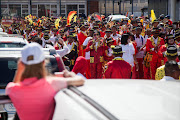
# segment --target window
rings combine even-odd
[[[7,4],[3,4],[2,3],[1,8],[2,15],[8,15],[9,13],[8,7]]]
[[[85,5],[79,5],[79,8],[85,8]]]
[[[80,18],[82,13],[85,14],[85,5],[79,5],[79,14]]]
[[[33,16],[37,16],[37,5],[32,5],[32,14]]]
[[[13,16],[21,16],[21,4],[9,4],[10,15]]]
[[[57,5],[51,5],[51,16],[57,16]]]
[[[145,0],[140,0],[140,3],[145,3]]]
[[[24,17],[28,15],[29,14],[28,5],[22,5],[22,17]]]

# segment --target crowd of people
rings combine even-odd
[[[95,15],[91,15],[86,19],[82,18],[72,19],[67,26],[67,18],[59,18],[58,25],[54,23],[57,23],[57,18],[50,18],[42,16],[41,18],[34,17],[30,18],[21,19],[21,24],[14,21],[10,27],[2,26],[4,32],[11,34],[17,34],[22,35],[29,43],[36,42],[40,44],[44,48],[52,48],[56,49],[57,53],[62,57],[65,65],[69,67],[69,70],[81,75],[89,79],[113,78],[140,79],[154,79],[158,80],[162,79],[166,72],[162,72],[163,66],[167,61],[174,60],[179,62],[178,55],[180,43],[180,21],[174,22],[170,21],[170,16],[161,15],[158,19],[152,21],[147,17],[134,17],[130,16],[129,19],[123,19],[120,21],[115,21],[107,22],[105,17],[101,15],[101,20],[97,19]]]

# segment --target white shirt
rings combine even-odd
[[[154,42],[157,46],[158,38],[158,36],[156,39],[153,37]]]
[[[71,52],[71,50],[74,43],[75,44],[73,41],[70,45],[69,42],[67,42],[67,46]]]
[[[87,46],[87,45],[90,39],[91,41],[92,37],[87,37],[83,43],[83,46]],[[90,58],[90,51],[85,53],[85,57],[88,61]]]
[[[68,48],[66,44],[64,44],[63,49],[59,50],[56,50],[57,54],[58,54],[62,57],[65,55],[70,53],[70,49]]]
[[[123,57],[122,58],[127,62],[133,67],[134,67],[134,59],[133,55],[135,54],[135,50],[132,43],[130,43],[126,45],[122,45],[121,43],[122,49],[122,51],[125,51],[125,53],[123,53]]]
[[[50,38],[49,40],[54,44],[52,45],[54,45],[57,37],[55,35],[54,37],[54,33]]]
[[[172,77],[168,76],[164,76],[160,81],[174,81],[176,80]]]
[[[111,37],[116,40],[117,45],[118,43],[118,41],[121,40],[121,35],[120,34],[116,34],[116,35],[111,34]]]
[[[145,41],[144,39],[140,34],[138,39],[138,37],[135,36],[137,35],[134,35],[135,39],[136,44],[137,42],[137,47],[141,47],[140,48],[147,43]],[[136,58],[143,58],[144,56],[144,51],[142,50],[143,51],[138,51],[137,55],[136,53]]]
[[[108,48],[108,53],[107,54],[110,58],[112,55],[113,50],[110,48]]]

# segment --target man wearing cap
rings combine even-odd
[[[112,37],[111,36],[112,32],[110,28],[107,28],[105,32],[105,34],[104,38],[106,43],[107,43],[107,39],[110,38],[114,41],[113,45],[117,45],[116,40]]]
[[[121,36],[120,34],[117,34],[117,28],[114,24],[114,27],[113,25],[111,29],[112,31],[111,37],[115,40],[116,40],[116,42],[117,46],[120,42]]]
[[[174,35],[171,34],[167,35],[167,37],[166,42],[167,40],[166,44],[161,46],[158,52],[158,57],[159,55],[158,62],[158,67],[163,65],[167,62],[167,58],[166,58],[165,54],[164,54],[167,49],[168,46],[170,46],[174,45],[176,47],[175,41],[173,36]]]
[[[176,43],[180,48],[180,32],[175,34],[175,39]]]
[[[112,50],[113,50],[112,55],[113,53],[114,58],[113,60],[107,63],[107,65],[105,65],[105,69],[104,76],[107,80],[109,78],[114,79],[130,79],[131,77],[131,66],[128,62],[124,61],[122,57],[124,52],[123,50],[122,52],[122,47],[120,46],[111,46]]]
[[[44,34],[42,31],[42,27],[38,27],[37,30],[37,36],[40,38],[42,38]]]
[[[144,52],[143,46],[144,47],[146,43],[146,42],[142,35],[140,35],[142,31],[143,30],[139,27],[137,27],[136,30],[136,34],[134,35],[136,46],[137,44],[137,49],[136,58],[138,63],[139,69],[139,71],[136,71],[136,78],[139,79],[143,79],[144,78],[143,75],[143,58],[145,53]]]
[[[110,60],[111,62],[114,57],[112,54],[112,50],[113,51],[111,47],[114,43],[114,40],[112,38],[108,38],[107,41],[107,46],[104,47],[106,47],[105,50],[106,54],[105,59],[105,63],[109,62]]]
[[[85,52],[85,57],[88,63],[87,73],[86,74],[86,78],[91,78],[90,67],[90,50],[89,52]],[[84,50],[87,46],[89,41],[93,39],[94,29],[90,29],[89,31],[89,35],[88,36],[83,43],[83,48]]]
[[[29,27],[27,27],[24,35],[23,34],[24,39],[28,40],[31,32],[31,28]]]
[[[79,51],[79,56],[84,56],[85,58],[85,51],[83,49],[83,43],[87,37],[86,30],[85,32],[85,27],[82,23],[79,28],[80,28],[80,33],[77,34],[79,43],[79,47],[78,45],[79,49],[78,47]]]
[[[57,35],[57,29],[55,28],[51,29],[53,30],[53,33],[51,37],[50,35],[50,40],[53,44],[54,45],[55,45],[57,38],[58,40]]]
[[[153,28],[153,36],[150,36],[152,37],[147,39],[146,47],[146,51],[149,52],[149,56],[148,59],[149,57],[150,67],[150,73],[151,79],[155,79],[155,76],[156,70],[158,66],[158,53],[159,49],[163,44],[164,46],[164,41],[163,39],[159,37],[159,29],[157,28]]]
[[[164,54],[166,56],[167,60],[168,61],[172,61],[170,60],[176,61],[178,55],[176,46],[175,46],[171,45],[173,46],[169,46],[168,45],[167,50]],[[159,80],[163,78],[165,75],[165,70],[164,72],[165,65],[162,66],[161,65],[158,69],[157,67],[155,78],[155,80]]]
[[[51,42],[49,38],[50,38],[49,34],[48,33],[44,33],[43,37],[41,39],[43,43],[42,42],[42,47],[45,48],[52,48],[53,47],[53,43]]]
[[[65,55],[70,61],[70,65],[69,66],[70,70],[72,70],[74,65],[75,65],[75,62],[78,56],[77,50],[77,46],[73,40],[73,36],[74,37],[72,33],[70,33],[68,37],[68,41],[67,39],[66,44],[67,45],[70,51],[70,53],[66,55]]]
[[[98,79],[102,78],[102,66],[104,62],[105,50],[103,42],[101,38],[100,37],[100,32],[96,30],[95,29],[93,36],[93,40],[90,40],[85,50],[86,50],[86,52],[90,51],[90,62],[91,78],[93,79],[100,78]]]

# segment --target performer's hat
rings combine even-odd
[[[160,22],[156,19],[152,22],[154,23],[158,23]]]
[[[53,28],[53,31],[57,31],[57,28]]]
[[[174,39],[174,38],[173,34],[168,34],[166,39],[169,40],[170,39]]]
[[[118,45],[116,46],[112,45],[111,48],[113,50],[112,54],[114,55],[118,55],[124,53],[126,51],[122,51],[122,47]]]
[[[79,28],[82,29],[80,28],[85,27],[83,23],[81,24],[80,24]]]
[[[50,38],[48,33],[44,33],[44,39],[47,40]]]
[[[176,33],[175,36],[175,40],[179,38],[180,37],[180,33]]]
[[[107,38],[106,41],[107,39],[107,43],[113,42],[115,41],[111,38]]]
[[[171,45],[167,47],[167,51],[165,53],[166,56],[173,56],[171,57],[176,56],[178,55],[177,51],[177,47],[173,45]]]
[[[111,29],[109,28],[107,28],[105,32],[111,32]]]

